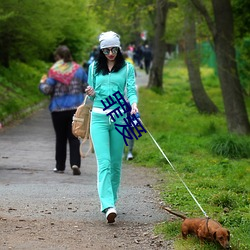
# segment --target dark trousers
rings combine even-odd
[[[149,72],[151,61],[149,60],[144,60],[145,71],[147,75]]]
[[[66,164],[67,148],[67,141],[69,142],[70,162],[70,166],[76,165],[80,168],[81,160],[79,149],[80,143],[78,139],[72,133],[72,118],[76,110],[69,110],[71,111],[67,111],[53,112],[51,113],[52,117],[52,120],[56,136],[56,151],[55,155],[56,163],[56,168],[59,170],[65,170],[66,167],[65,162]]]

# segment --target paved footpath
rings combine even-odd
[[[94,153],[82,160],[82,176],[73,176],[68,163],[64,174],[57,174],[52,171],[55,165],[54,156],[55,140],[50,115],[46,106],[27,118],[9,127],[0,130],[0,249],[110,249],[137,249],[140,241],[142,249],[161,249],[162,243],[156,247],[152,242],[148,232],[152,234],[153,224],[167,220],[167,214],[160,209],[158,194],[152,187],[158,183],[159,177],[156,171],[124,164],[123,169],[123,175],[119,201],[117,205],[118,213],[115,232],[124,232],[124,237],[113,237],[108,243],[99,235],[97,241],[91,238],[96,231],[110,232],[111,228],[107,226],[104,216],[100,211],[96,185],[96,162]],[[57,247],[53,243],[54,239],[48,230],[52,230],[50,226],[59,223],[84,223],[85,230],[82,230],[81,240],[77,241],[79,245],[72,246],[71,238]],[[137,79],[140,86],[148,78],[143,74],[139,74]],[[30,225],[35,228],[34,237],[25,235]],[[33,225],[35,223],[44,224],[46,220],[50,222],[46,232],[43,226]],[[139,241],[132,237],[132,233],[138,235]],[[27,221],[26,228],[18,224]],[[83,231],[89,232],[88,241]],[[39,230],[43,236],[35,235]],[[135,233],[142,230],[140,236]],[[103,237],[109,237],[104,233]],[[46,241],[46,234],[49,239]]]

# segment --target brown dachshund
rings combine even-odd
[[[170,213],[183,219],[183,222],[181,228],[182,233],[182,237],[187,240],[187,235],[190,234],[196,235],[201,241],[207,240],[210,241],[215,241],[219,243],[224,249],[231,249],[229,242],[230,238],[230,233],[227,229],[222,227],[220,223],[209,218],[187,218],[187,217],[183,215],[173,211],[165,207],[162,208],[164,209]]]

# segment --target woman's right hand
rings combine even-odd
[[[85,91],[88,96],[90,96],[94,97],[95,95],[95,90],[90,86],[88,86]]]

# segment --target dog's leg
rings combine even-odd
[[[182,238],[186,240],[187,238],[187,233],[183,231],[182,232]]]

